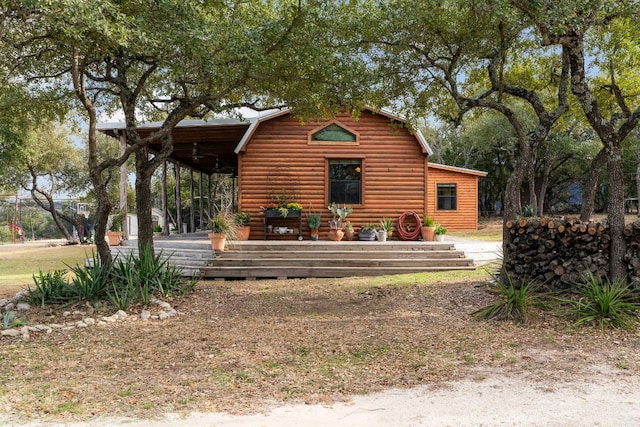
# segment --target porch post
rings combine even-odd
[[[165,235],[169,235],[169,229],[168,225],[169,219],[168,213],[167,198],[168,197],[167,192],[167,161],[163,161],[162,170],[161,190],[162,192],[161,199],[163,215],[163,219],[162,234]]]
[[[122,224],[123,239],[128,240],[129,236],[129,228],[127,212],[127,178],[128,174],[126,162],[124,162],[120,167],[119,198],[120,212],[124,213],[124,217]],[[127,147],[126,138],[126,132],[122,132],[119,139],[120,147],[120,155],[123,155]]]
[[[207,204],[209,216],[211,218],[213,218],[213,210],[212,189],[212,174],[208,174],[207,177],[207,196],[208,204]]]
[[[189,168],[190,174],[190,231],[191,233],[195,232],[195,213],[194,204],[195,200],[194,191],[194,176],[193,169]]]
[[[176,222],[177,222],[176,226],[179,233],[184,233],[182,226],[181,196],[181,168],[179,163],[174,163],[174,172],[176,184],[175,187]]]
[[[203,187],[203,174],[201,171],[199,174],[199,227],[201,231],[205,229],[204,212]]]

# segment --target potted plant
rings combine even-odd
[[[444,236],[447,232],[447,229],[439,224],[435,227],[435,235],[436,241],[444,241]]]
[[[220,212],[211,221],[211,231],[208,235],[211,241],[212,249],[215,251],[224,251],[227,240],[235,239],[236,235],[236,228],[232,217],[227,212]]]
[[[358,240],[363,241],[374,241],[376,236],[376,225],[374,224],[364,224],[360,229],[358,233]]]
[[[343,232],[344,230],[344,237],[347,241],[351,241],[354,239],[355,231],[353,225],[348,221],[344,223]]]
[[[108,230],[106,233],[107,238],[110,246],[119,246],[123,237],[123,233],[122,231],[123,227],[123,223],[125,216],[123,212],[120,212],[109,217],[108,224]]]
[[[175,224],[171,224],[170,227],[170,234],[178,234],[178,229],[176,225]]]
[[[321,215],[318,213],[312,213],[307,216],[307,221],[310,231],[311,241],[317,241],[319,237],[319,229],[321,222]]]
[[[329,221],[329,225],[330,229],[328,235],[330,240],[337,241],[341,240],[344,236],[343,227],[343,222],[348,215],[353,212],[353,209],[345,204],[341,207],[334,202],[327,208],[332,212],[333,218]]]
[[[251,218],[250,214],[246,212],[236,212],[234,215],[234,220],[236,227],[236,236],[237,240],[245,241],[249,240],[250,232],[250,226],[249,226]]]
[[[422,237],[424,241],[433,241],[435,233],[436,228],[434,219],[428,215],[424,217],[421,229]]]
[[[162,226],[158,225],[155,225],[153,229],[153,232],[154,236],[158,236],[161,235],[162,231]]]
[[[384,237],[380,239],[381,235],[378,236],[380,241],[385,241],[390,238],[393,232],[394,228],[393,224],[393,220],[385,217],[380,221],[381,233],[383,230],[384,234]]]

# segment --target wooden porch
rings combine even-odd
[[[194,275],[211,279],[235,279],[329,277],[372,276],[434,271],[475,269],[474,261],[465,256],[464,252],[457,250],[452,242],[391,241],[385,242],[333,241],[257,241],[230,242],[226,251],[216,254],[211,249],[209,241],[204,232],[187,235],[155,238],[154,246],[157,252],[169,258],[171,264],[184,270],[186,275]],[[123,246],[111,248],[113,255],[137,251],[137,240],[123,241]]]

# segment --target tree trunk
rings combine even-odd
[[[96,247],[100,260],[101,264],[107,272],[112,263],[112,258],[110,248],[105,238],[108,216],[112,208],[106,186],[107,181],[103,175],[104,169],[99,165],[98,158],[97,139],[96,135],[97,131],[97,113],[90,97],[87,95],[82,76],[79,51],[76,48],[73,53],[72,62],[72,78],[74,90],[78,98],[83,105],[88,115],[88,128],[87,133],[88,155],[88,165],[92,184],[94,188],[94,192],[97,202],[95,215],[96,221]]]
[[[63,234],[68,242],[78,243],[69,232],[62,222],[62,219],[78,228],[78,221],[65,215],[61,215],[55,208],[55,205],[53,199],[50,195],[38,190],[37,188],[31,188],[31,195],[34,202],[44,210],[50,213],[56,226]],[[38,193],[47,200],[46,204],[40,199],[36,193]]]
[[[588,221],[593,215],[595,207],[595,200],[599,179],[603,169],[607,164],[608,155],[607,150],[603,147],[592,161],[590,167],[583,185],[582,203],[581,207],[580,216],[580,221]]]
[[[528,162],[528,176],[529,198],[529,205],[531,209],[532,216],[536,216],[540,215],[538,212],[538,204],[536,195],[535,182],[535,167],[536,165],[535,150],[531,150],[532,158]]]
[[[135,160],[136,168],[136,203],[138,223],[138,248],[141,254],[149,247],[152,256],[154,255],[153,244],[153,232],[151,196],[151,178],[156,167],[149,161],[146,148],[136,152]]]
[[[607,169],[608,173],[608,215],[611,239],[610,254],[610,271],[609,276],[612,281],[620,280],[624,278],[626,274],[624,259],[626,248],[624,233],[625,220],[624,213],[624,180],[622,151],[619,142],[615,141],[608,144],[609,152],[608,165]]]
[[[544,207],[547,189],[549,184],[552,167],[552,162],[548,159],[544,160],[543,171],[541,179],[540,188],[538,198],[538,215],[543,217],[544,213]]]
[[[637,216],[640,217],[640,143],[638,146],[637,160],[636,173],[636,187],[637,193],[636,197],[638,198],[637,207]],[[640,129],[636,129],[636,134],[638,138],[639,140],[640,138]]]
[[[128,174],[127,165],[125,161],[120,167],[119,194],[119,207],[120,211],[124,216],[123,220],[122,229],[124,239],[128,239],[130,232],[128,225],[127,216],[128,209],[127,202],[127,186]],[[124,132],[119,138],[120,148],[120,155],[123,156],[127,146],[126,140]]]
[[[503,218],[503,244],[502,248],[503,256],[503,265],[509,264],[513,255],[510,250],[508,245],[510,232],[506,225],[508,221],[514,220],[521,212],[521,206],[520,193],[526,169],[526,156],[520,155],[513,172],[508,178],[505,192]]]

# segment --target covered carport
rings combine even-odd
[[[238,158],[234,150],[245,134],[251,123],[249,121],[232,118],[209,120],[185,120],[178,123],[171,133],[173,141],[173,150],[168,161],[162,165],[162,211],[164,215],[164,225],[163,234],[169,234],[168,224],[173,223],[179,225],[186,224],[186,230],[181,228],[180,232],[193,232],[207,228],[206,221],[212,214],[211,195],[214,175],[219,174],[231,175],[234,185],[234,198],[238,167]],[[97,126],[99,131],[120,141],[121,151],[127,145],[124,122],[104,123]],[[185,169],[189,175],[189,209],[188,218],[184,218],[182,210],[183,202],[181,194],[181,177]],[[129,173],[125,163],[120,170],[120,206],[126,208],[126,186]],[[162,122],[142,123],[137,129],[142,139],[161,129]],[[176,184],[175,189],[167,189],[167,178],[170,165],[174,174]],[[148,145],[148,152],[152,155],[160,150],[162,144],[158,141]],[[168,212],[168,197],[175,197],[176,212]]]

